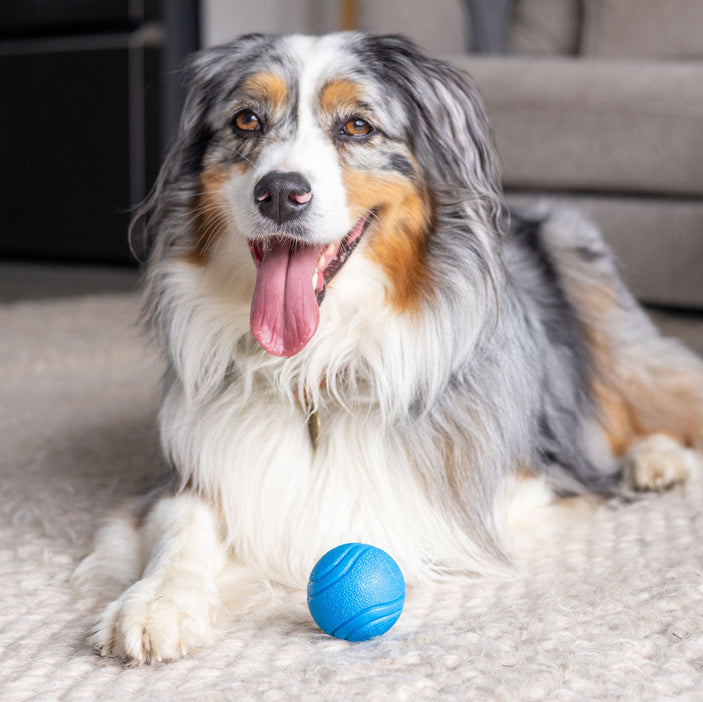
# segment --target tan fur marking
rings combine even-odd
[[[349,80],[341,79],[337,79],[327,83],[322,89],[320,95],[320,105],[323,111],[335,115],[350,112],[356,109],[360,98],[360,89],[355,83]]]
[[[590,316],[584,323],[585,334],[595,368],[591,382],[591,389],[599,411],[601,427],[615,457],[623,457],[633,442],[639,438],[655,433],[667,434],[684,446],[690,446],[700,442],[703,435],[703,418],[701,414],[700,391],[696,389],[702,378],[682,369],[666,366],[666,358],[659,362],[627,345],[627,340],[618,339],[617,328],[623,314],[614,289],[600,284],[582,284],[577,293],[579,308]],[[614,328],[612,335],[607,329]]]
[[[614,389],[608,387],[601,379],[593,379],[592,384],[592,391],[598,407],[600,420],[604,433],[612,452],[615,457],[622,457],[627,451],[630,445],[636,437],[642,435],[642,429],[639,425],[634,409],[626,397]]]
[[[278,111],[284,109],[288,91],[285,81],[280,77],[275,74],[268,72],[263,72],[249,76],[244,82],[242,88],[245,93],[266,102],[273,111]]]
[[[655,433],[668,435],[683,446],[700,448],[703,435],[703,418],[697,410],[698,399],[690,383],[700,382],[700,377],[681,378],[673,371],[669,378],[659,373],[648,381],[629,378],[625,384],[627,389],[622,394],[602,389],[602,385],[595,388],[596,397],[600,396],[601,407],[607,418],[605,425],[606,435],[615,455],[621,458],[635,440]]]
[[[220,193],[220,189],[229,177],[228,170],[214,168],[206,171],[201,174],[198,194],[193,209],[195,217],[195,239],[193,243],[193,249],[187,257],[188,261],[196,265],[205,265],[215,244],[226,229],[227,224],[226,209],[227,205],[223,197]]]
[[[343,173],[344,184],[353,217],[358,217],[373,209],[377,210],[377,218],[369,226],[367,255],[382,267],[391,284],[390,302],[398,312],[415,311],[421,300],[429,295],[428,274],[425,260],[427,240],[432,214],[430,198],[424,185],[418,188],[406,180],[395,176],[383,177],[349,169]]]

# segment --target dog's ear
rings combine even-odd
[[[365,55],[369,58],[374,72],[383,85],[393,89],[403,106],[407,119],[407,139],[417,160],[433,188],[486,199],[496,208],[500,199],[500,176],[487,119],[481,99],[466,75],[448,63],[429,57],[414,43],[400,35],[366,36]]]

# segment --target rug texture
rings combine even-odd
[[[361,643],[340,642],[321,633],[308,616],[303,592],[280,591],[267,605],[230,623],[217,647],[173,664],[128,668],[89,652],[85,638],[107,594],[77,595],[69,583],[73,569],[90,548],[92,534],[103,512],[126,496],[147,486],[158,470],[154,421],[162,370],[135,328],[135,299],[127,295],[1,306],[0,314],[0,700],[209,700],[496,699],[500,700],[567,699],[701,699],[703,688],[703,491],[698,483],[628,504],[603,504],[592,516],[555,535],[550,544],[527,552],[525,567],[510,580],[464,579],[408,590],[406,608],[397,625],[385,637]]]

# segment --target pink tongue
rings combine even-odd
[[[287,357],[295,355],[305,347],[317,329],[319,321],[319,309],[312,280],[320,254],[320,247],[296,245],[294,250],[289,243],[272,240],[259,265],[250,314],[250,323],[252,334],[266,351],[274,355]]]

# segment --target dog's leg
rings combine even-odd
[[[197,497],[188,493],[162,499],[154,505],[140,531],[145,567],[141,578],[105,609],[91,637],[92,644],[103,655],[115,655],[132,664],[177,659],[195,648],[211,643],[215,636],[215,623],[222,607],[216,586],[216,578],[226,560],[226,550],[222,542],[214,511]]]
[[[614,460],[619,461],[630,484],[639,490],[662,490],[684,481],[696,472],[703,450],[703,361],[677,341],[662,336],[645,314],[621,279],[611,254],[598,231],[590,224],[572,213],[557,211],[543,226],[541,234],[560,276],[560,282],[578,316],[583,342],[589,357],[590,372],[588,383],[594,406],[595,418]]]
[[[72,575],[72,585],[83,594],[98,593],[106,599],[116,597],[139,578],[143,569],[140,545],[140,536],[134,515],[136,511],[135,504],[131,503],[112,513],[96,534],[92,552],[81,562]]]
[[[614,456],[620,461],[625,482],[634,489],[661,491],[687,481],[701,472],[703,441],[703,363],[689,351],[675,341],[663,338],[652,328],[644,326],[644,320],[640,326],[641,336],[633,335],[633,340],[621,341],[619,354],[614,343],[609,354],[613,362],[602,366],[600,376],[594,383],[595,397],[604,433]],[[632,309],[630,316],[641,315],[640,310]]]

